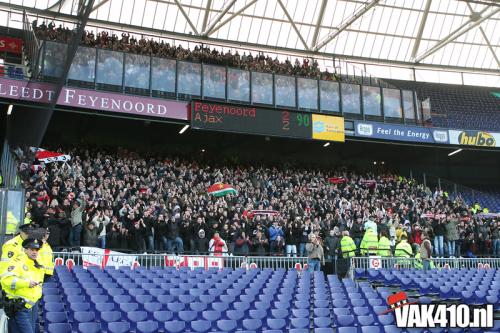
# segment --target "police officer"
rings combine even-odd
[[[53,276],[54,270],[53,252],[51,246],[47,241],[50,234],[49,230],[45,228],[41,228],[39,231],[43,244],[39,252],[39,257],[38,262],[43,267],[45,275],[44,282],[48,280]]]
[[[4,293],[4,309],[9,319],[8,323],[9,333],[35,333],[36,324],[38,311],[36,311],[37,303],[42,296],[42,285],[44,277],[44,271],[41,266],[37,261],[40,249],[43,241],[31,238],[27,238],[22,242],[22,246],[24,254],[16,257],[10,262],[6,273],[0,278],[0,282]]]
[[[337,260],[338,266],[338,274],[339,278],[344,278],[348,273],[350,269],[350,258],[355,256],[356,248],[354,241],[349,235],[349,231],[342,231],[342,238],[340,242],[340,250],[342,258]]]
[[[4,274],[12,259],[23,253],[22,242],[29,237],[30,234],[34,229],[32,224],[24,224],[19,227],[20,231],[18,235],[6,242],[2,247],[2,252],[0,264],[0,278]]]
[[[378,240],[377,235],[375,230],[371,228],[370,228],[366,230],[360,246],[360,251],[361,255],[375,255],[377,254],[378,246]]]

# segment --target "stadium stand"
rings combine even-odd
[[[244,255],[250,253],[283,255],[292,253],[303,254],[307,235],[313,230],[326,242],[331,231],[337,234],[344,230],[349,230],[359,246],[366,221],[375,221],[390,234],[395,243],[399,242],[402,234],[407,234],[411,243],[421,244],[420,234],[424,230],[456,242],[458,250],[449,256],[467,256],[493,254],[495,240],[499,238],[497,220],[477,217],[483,208],[467,206],[460,197],[451,199],[445,191],[432,191],[416,181],[393,175],[358,174],[344,171],[314,172],[306,170],[289,170],[209,164],[201,165],[192,161],[182,161],[176,158],[148,157],[129,151],[108,151],[80,147],[64,150],[73,157],[66,165],[47,164],[45,169],[32,174],[27,169],[26,184],[28,218],[52,231],[48,242],[55,248],[83,245],[90,246],[102,245],[98,237],[105,238],[107,248],[133,250],[141,253],[155,251],[208,253],[208,243],[216,230],[228,244],[228,251],[236,255]],[[216,181],[229,184],[239,191],[238,197],[230,196],[225,199],[206,196],[207,188]],[[78,236],[71,242],[70,236],[74,230],[82,234],[82,244]],[[84,230],[71,227],[76,224],[78,213]],[[445,244],[439,255],[448,249]],[[295,198],[295,203],[289,200],[290,196]],[[259,199],[255,193],[263,193]]]
[[[500,130],[500,99],[492,93],[498,90],[493,88],[430,83],[394,80],[387,80],[389,83],[402,89],[410,89],[416,91],[419,100],[424,100],[430,98],[432,113],[432,126],[454,128],[460,128],[478,130]]]

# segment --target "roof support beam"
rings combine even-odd
[[[205,31],[208,20],[208,19],[210,12],[212,1],[213,0],[208,0],[207,3],[205,10],[202,26],[202,31]]]
[[[283,11],[284,11],[285,15],[289,21],[303,45],[306,50],[309,50],[309,47],[303,37],[300,31],[297,27],[293,19],[288,12],[286,8],[282,2],[282,0],[278,0],[278,2]]]
[[[238,11],[233,13],[233,14],[223,21],[217,25],[208,32],[206,36],[207,36],[214,33],[222,27],[229,22],[234,18],[242,13],[248,8],[258,1],[259,0],[252,0],[239,10]]]
[[[199,35],[199,34],[196,28],[187,14],[182,6],[182,5],[179,0],[174,0],[182,14],[192,29],[195,35]]]
[[[328,1],[326,0],[322,0],[322,1],[319,14],[317,19],[315,28],[311,44],[311,48],[315,46],[313,45],[316,45],[320,29],[323,19],[325,11],[326,6]]]
[[[417,55],[421,40],[426,23],[429,12],[431,6],[432,0],[427,0],[423,15],[421,20],[416,38],[413,49],[411,54],[411,58],[414,59]]]
[[[487,7],[478,14],[481,18],[475,21],[471,18],[447,36],[437,43],[431,48],[426,51],[415,59],[415,62],[418,63],[439,50],[446,45],[479,25],[483,22],[496,14],[500,11],[500,7],[496,8],[485,14],[484,13],[491,7]]]
[[[223,8],[221,12],[212,20],[210,24],[201,34],[203,36],[208,36],[214,28],[216,25],[224,16],[236,2],[238,0],[231,0],[227,5],[225,8]]]
[[[372,0],[371,2],[367,3],[362,7],[355,13],[346,21],[339,26],[336,31],[330,32],[323,40],[313,47],[313,51],[318,51],[326,45],[343,31],[346,29],[362,16],[379,3],[379,0]]]
[[[483,28],[480,26],[479,25],[479,29],[486,43],[496,62],[498,67],[500,68],[500,61],[488,38],[485,33]],[[474,12],[469,2],[467,5],[472,15]]]

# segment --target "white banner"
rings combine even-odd
[[[137,255],[127,255],[123,253],[118,252],[105,249],[98,248],[92,247],[81,247],[82,255],[83,267],[96,266],[103,268],[107,266],[120,267],[130,267],[132,268],[137,260]]]
[[[370,256],[369,259],[369,268],[374,269],[380,269],[381,267],[381,257],[377,256]]]
[[[105,250],[100,248],[88,247],[81,247],[82,257],[83,263],[83,267],[96,266],[103,267],[103,261],[105,253]]]
[[[109,253],[106,253],[105,259],[106,257],[107,259],[106,263],[105,261],[105,266],[122,267],[133,267],[135,261],[136,263],[137,259],[137,256],[133,255],[126,255],[122,253],[114,251],[109,251]]]

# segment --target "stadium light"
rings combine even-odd
[[[330,144],[330,142],[326,142],[323,146],[324,147],[328,147]]]
[[[184,126],[179,132],[179,134],[182,134],[189,128],[190,124],[189,126],[188,124]]]
[[[462,149],[458,149],[448,154],[448,156],[451,156],[456,154],[462,151]]]
[[[13,105],[11,104],[10,104],[7,110],[7,114],[9,117],[12,113],[13,109]]]

